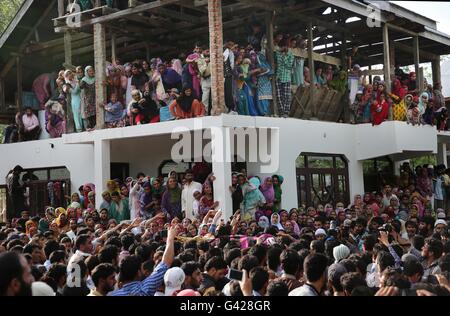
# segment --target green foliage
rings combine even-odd
[[[20,7],[24,0],[0,0],[0,35],[6,29],[12,19],[13,18]]]
[[[415,167],[419,166],[428,165],[437,165],[437,159],[435,155],[428,155],[430,156],[426,156],[417,158],[411,160],[411,166],[415,168]]]

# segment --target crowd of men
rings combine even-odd
[[[114,296],[333,296],[450,296],[450,233],[449,226],[450,178],[444,166],[422,166],[413,170],[405,163],[398,184],[385,185],[382,191],[355,196],[354,201],[346,207],[342,202],[283,210],[283,196],[282,177],[278,175],[259,181],[259,177],[249,177],[244,169],[233,175],[233,185],[230,189],[233,199],[233,217],[225,218],[220,202],[213,199],[214,175],[188,170],[183,177],[172,172],[167,179],[151,178],[140,173],[135,179],[108,181],[101,206],[95,204],[95,186],[87,184],[71,196],[67,209],[50,207],[45,210],[25,210],[18,216],[7,221],[0,231],[0,295]]]

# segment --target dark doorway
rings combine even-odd
[[[111,179],[120,179],[121,181],[125,181],[128,176],[129,178],[130,174],[130,164],[128,163],[111,163],[110,171],[111,175]]]
[[[334,205],[339,202],[343,202],[347,206],[350,202],[348,164],[347,160],[342,156],[338,155],[314,154],[303,154],[296,160],[297,170],[298,194],[299,205],[312,206],[316,207],[320,204],[332,203]]]
[[[364,172],[364,182],[365,192],[373,192],[380,191],[387,183],[392,185],[396,183],[395,175],[394,170],[394,162],[388,157],[376,158],[378,159],[368,160],[363,162]]]

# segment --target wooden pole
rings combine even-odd
[[[315,69],[313,55],[313,50],[314,46],[313,39],[314,39],[313,34],[313,27],[312,22],[308,22],[308,60],[309,64],[311,81],[310,86],[310,101],[312,105],[312,115],[311,119],[317,119],[317,115],[316,111],[317,107],[316,104],[315,95],[316,89],[314,81],[315,75]]]
[[[64,49],[65,63],[68,65],[73,65],[72,58],[72,34],[69,32],[65,32],[64,35]]]
[[[112,32],[111,35],[111,61],[114,65],[116,62],[116,36],[115,32]]]
[[[106,55],[105,30],[105,26],[99,23],[94,25],[94,59],[95,63],[96,95],[96,129],[103,129],[104,125],[104,110],[99,106],[107,102],[107,98],[106,93],[107,91],[105,83],[106,79]]]
[[[212,99],[212,115],[219,115],[228,112],[225,103],[224,70],[223,45],[223,32],[222,9],[222,0],[208,0],[208,18],[209,24],[210,46],[211,83]]]
[[[386,23],[383,26],[383,38],[384,60],[384,73],[386,89],[386,92],[389,93],[391,92],[391,68],[390,55],[389,34],[389,29]],[[389,120],[392,121],[393,119],[393,111],[392,107],[390,107],[389,112]]]
[[[413,41],[413,47],[414,61],[416,76],[417,74],[416,81],[416,85],[419,89],[419,87],[422,83],[423,86],[423,82],[419,81],[420,61],[419,41],[419,37],[418,36],[414,36]]]
[[[432,61],[432,68],[433,84],[435,84],[439,82],[441,82],[441,66],[440,55],[439,58]]]
[[[58,16],[61,17],[65,15],[65,0],[58,0]]]
[[[23,99],[22,101],[23,93],[23,72],[22,61],[20,56],[17,56],[16,59],[17,79],[17,100],[16,105],[19,111],[22,111],[23,107]]]
[[[267,46],[266,51],[267,59],[274,72],[275,70],[274,47],[274,25],[273,21],[274,17],[274,13],[272,12],[267,14],[266,19],[266,28]],[[276,76],[272,76],[271,82],[272,86],[272,91],[273,99],[271,111],[271,115],[278,115],[278,104],[276,90]]]

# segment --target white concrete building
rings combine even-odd
[[[217,179],[214,185],[215,199],[219,201],[228,218],[231,213],[231,196],[229,192],[232,168],[231,159],[227,158],[227,147],[230,156],[238,155],[238,141],[234,146],[232,139],[236,128],[246,128],[249,134],[257,132],[260,140],[246,141],[247,161],[250,153],[268,153],[269,161],[260,154],[257,160],[246,164],[249,175],[263,177],[276,174],[284,176],[282,206],[287,209],[298,206],[300,201],[306,203],[299,193],[310,195],[311,189],[322,190],[330,185],[335,188],[334,193],[349,199],[352,195],[364,193],[364,179],[363,162],[372,159],[389,156],[394,162],[431,154],[439,154],[439,162],[446,163],[447,150],[445,144],[450,138],[450,133],[438,133],[435,128],[428,126],[414,127],[402,122],[390,121],[374,128],[371,124],[361,125],[354,125],[292,119],[268,118],[256,118],[228,115],[115,129],[100,130],[89,133],[64,135],[62,139],[49,139],[32,142],[0,145],[0,185],[4,185],[7,173],[17,164],[26,169],[58,168],[66,167],[70,174],[71,191],[76,192],[79,186],[88,182],[95,183],[97,192],[102,192],[111,176],[111,163],[129,164],[129,174],[133,176],[140,171],[153,176],[158,174],[163,163],[172,159],[171,149],[178,142],[178,138],[172,139],[172,134],[181,128],[191,132],[203,130],[212,137],[211,150],[206,149],[205,159],[213,158],[212,168]],[[343,178],[339,179],[320,171],[309,179],[301,179],[298,170],[304,167],[299,165],[298,158],[303,154],[318,156],[342,157]],[[198,159],[202,155],[194,152],[188,156]],[[266,128],[268,131],[267,142],[263,141]],[[269,173],[264,173],[263,166],[269,169]],[[269,168],[271,162],[276,168]],[[97,199],[101,199],[101,195],[97,193]],[[306,194],[304,184],[308,190]]]

